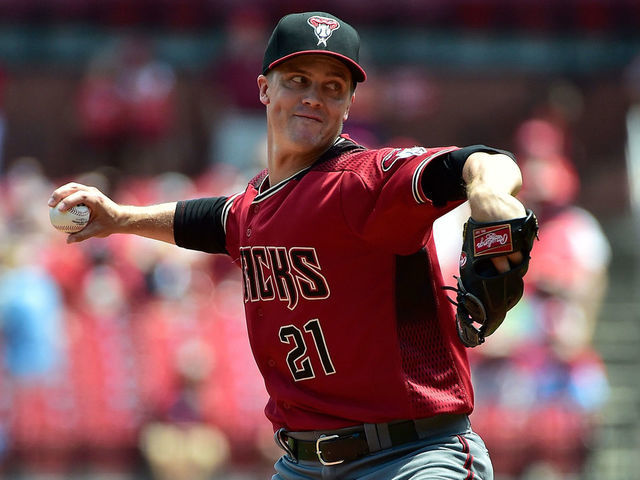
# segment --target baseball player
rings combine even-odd
[[[432,236],[433,221],[468,199],[475,222],[492,222],[524,217],[527,211],[514,196],[521,184],[520,170],[508,153],[487,147],[389,148],[369,150],[340,132],[354,100],[356,84],[367,79],[358,59],[359,35],[349,24],[325,12],[309,12],[284,16],[276,26],[266,48],[262,72],[257,79],[259,100],[265,105],[268,130],[268,168],[251,180],[244,191],[229,197],[204,198],[144,207],[118,205],[93,187],[72,183],[55,190],[48,204],[64,210],[83,202],[93,210],[88,227],[68,236],[68,243],[118,233],[131,233],[206,252],[227,255],[243,271],[245,312],[250,343],[270,397],[265,410],[284,455],[276,462],[274,480],[331,479],[492,479],[490,458],[482,441],[472,430],[467,416],[473,409],[473,392],[465,349],[455,311],[446,298]],[[506,272],[524,260],[521,251],[503,249],[491,260],[498,272]],[[501,234],[483,238],[484,246],[507,238]]]

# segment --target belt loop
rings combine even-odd
[[[419,440],[423,440],[434,433],[432,429],[428,429],[422,428],[420,421],[414,419],[412,422],[414,426],[415,432],[417,433]]]
[[[290,458],[293,462],[297,463],[297,458],[287,442],[283,437],[285,433],[285,428],[279,428],[274,434],[274,439],[276,444],[285,451]]]
[[[376,424],[377,434],[379,441],[381,449],[392,448],[392,443],[390,435],[388,423],[383,423],[381,424]]]
[[[370,452],[376,452],[382,449],[381,447],[376,427],[376,424],[364,424],[364,429],[367,442]]]

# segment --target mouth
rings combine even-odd
[[[322,123],[322,119],[321,117],[309,114],[305,114],[297,113],[299,114],[294,114],[294,116],[299,118],[311,120],[320,123]]]

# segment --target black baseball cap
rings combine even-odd
[[[279,64],[295,56],[303,54],[325,54],[330,55],[344,62],[351,70],[355,82],[362,82],[366,80],[366,74],[364,70],[359,64],[359,53],[360,39],[356,30],[349,24],[328,13],[322,12],[305,12],[286,15],[277,24],[268,42],[264,56],[262,73],[265,74]]]

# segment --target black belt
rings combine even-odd
[[[423,419],[402,421],[392,423],[363,425],[329,432],[294,432],[280,431],[281,439],[286,445],[281,445],[295,460],[314,461],[319,462],[324,465],[334,465],[354,460],[383,449],[401,445],[423,439],[459,424],[463,430],[468,424],[467,415],[442,414]],[[297,436],[314,437],[316,439],[309,439],[293,438]],[[380,439],[379,431],[384,433]]]

